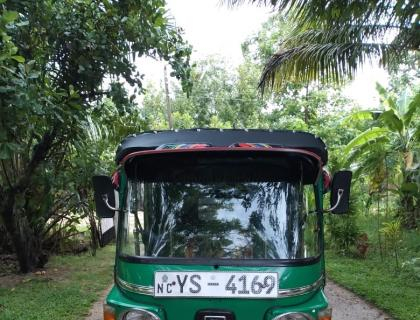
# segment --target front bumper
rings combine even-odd
[[[128,297],[116,286],[114,286],[106,299],[106,304],[115,310],[117,320],[121,320],[124,313],[131,309],[143,309],[156,315],[162,320],[194,320],[197,311],[210,308],[222,310],[231,310],[236,316],[236,320],[271,320],[280,315],[291,312],[301,312],[310,315],[314,320],[318,319],[318,313],[322,310],[328,307],[328,302],[325,296],[322,288],[313,293],[311,297],[303,302],[298,304],[288,306],[282,305],[269,304],[264,300],[255,301],[251,299],[162,299],[141,303],[133,300]]]

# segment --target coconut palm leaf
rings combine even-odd
[[[341,82],[348,77],[352,78],[356,72],[366,61],[370,61],[374,57],[381,57],[382,64],[387,65],[388,58],[397,51],[389,45],[378,43],[325,43],[323,44],[304,44],[298,47],[281,51],[274,55],[265,66],[260,80],[259,87],[263,92],[266,87],[280,87],[288,81],[308,82],[312,81],[333,82]]]
[[[389,24],[399,22],[404,23],[411,22],[410,18],[414,15],[418,6],[417,1],[413,0],[405,1],[395,1],[389,0],[367,1],[339,0],[326,1],[312,0],[227,0],[221,1],[233,6],[240,5],[246,3],[255,4],[261,6],[269,6],[276,10],[283,12],[285,14],[293,13],[295,16],[299,16],[301,22],[305,23],[308,21],[329,21],[333,22],[340,21],[357,21],[385,21]],[[383,19],[386,15],[386,20]]]
[[[231,5],[237,5],[246,2],[256,4],[270,6],[279,11],[296,24],[296,29],[292,32],[292,36],[286,39],[279,39],[281,49],[266,63],[259,86],[263,90],[268,87],[281,86],[289,81],[304,81],[341,82],[345,79],[352,78],[357,70],[365,63],[375,58],[379,58],[383,66],[395,65],[411,50],[420,50],[420,36],[418,8],[418,0],[396,1],[390,0],[368,1],[335,0],[331,1],[301,0],[225,0]],[[389,39],[391,33],[394,39]]]
[[[281,86],[287,81],[297,81],[308,82],[312,81],[333,82],[341,82],[347,78],[352,78],[360,67],[374,58],[379,58],[382,65],[387,66],[392,64],[406,52],[391,42],[387,43],[383,40],[390,27],[384,24],[378,25],[373,24],[357,25],[344,25],[333,29],[329,24],[312,23],[302,27],[298,27],[293,30],[292,35],[280,43],[280,49],[266,64],[260,80],[259,87],[263,90],[268,87]]]
[[[226,3],[231,6],[241,5],[245,3],[255,4],[259,6],[269,6],[285,15],[289,15],[297,22],[302,25],[315,22],[326,23],[332,26],[347,24],[348,25],[363,25],[369,22],[376,24],[381,24],[399,28],[410,27],[410,30],[416,31],[415,25],[419,22],[418,11],[418,0],[399,1],[389,0],[367,1],[339,0],[324,1],[314,0],[221,0],[221,3]],[[404,37],[396,37],[403,42],[407,41],[406,37],[416,37],[416,32],[406,33]]]

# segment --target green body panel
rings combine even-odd
[[[293,297],[270,299],[216,298],[156,298],[152,296],[135,293],[115,286],[107,298],[107,304],[114,306],[119,315],[131,308],[142,308],[159,315],[162,320],[193,320],[197,310],[206,309],[226,309],[234,312],[237,320],[251,320],[260,319],[269,320],[282,313],[295,311],[308,313],[314,315],[314,319],[319,310],[326,308],[328,304],[322,289]],[[204,265],[167,265],[145,264],[127,262],[117,258],[116,276],[129,283],[144,286],[154,286],[154,271],[204,271],[221,272],[225,271],[278,272],[280,289],[291,289],[309,285],[317,281],[324,273],[322,257],[318,263],[304,266],[276,267],[253,267],[221,266],[216,269],[212,266]]]
[[[202,309],[224,309],[234,311],[237,320],[270,320],[279,315],[288,312],[304,312],[311,315],[315,319],[317,319],[317,313],[321,310],[326,308],[328,304],[322,288],[304,298],[300,298],[300,303],[292,305],[284,305],[280,299],[209,299],[205,298],[201,299],[155,299],[149,298],[144,300],[153,300],[153,302],[141,302],[132,300],[116,286],[114,286],[108,296],[106,301],[108,305],[114,306],[118,320],[123,313],[130,309],[145,309],[159,316],[161,320],[194,320],[195,311]],[[140,295],[135,299],[143,300]],[[289,304],[293,301],[289,299]]]
[[[289,312],[304,312],[312,316],[316,320],[318,312],[328,306],[328,302],[323,292],[323,288],[319,288],[306,294],[273,299],[219,298],[155,298],[154,296],[131,292],[121,288],[116,284],[107,297],[106,303],[115,308],[117,315],[117,320],[121,320],[122,315],[130,309],[145,309],[159,316],[161,320],[193,320],[196,312],[203,309],[222,309],[232,311],[235,315],[237,320],[270,320],[278,315]],[[204,271],[221,272],[225,271],[250,272],[277,272],[279,276],[279,289],[293,289],[310,285],[324,276],[325,270],[323,239],[322,214],[319,215],[321,229],[320,236],[320,249],[321,253],[319,261],[315,263],[301,266],[264,267],[234,266],[220,266],[216,267],[209,265],[187,265],[147,264],[128,262],[121,258],[117,249],[115,272],[116,277],[131,284],[149,287],[154,287],[154,271]],[[318,209],[323,207],[322,179],[320,178],[314,187]],[[126,177],[123,169],[121,171],[120,203],[124,205],[126,194]]]

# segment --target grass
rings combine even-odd
[[[346,287],[390,314],[396,319],[404,320],[408,319],[413,320],[420,319],[420,306],[419,301],[420,287],[419,280],[406,277],[400,273],[395,272],[393,268],[377,259],[371,259],[363,260],[345,257],[336,255],[329,252],[326,258],[327,273],[330,278]]]
[[[369,236],[369,253],[365,259],[358,258],[335,253],[332,249],[326,252],[326,263],[327,273],[330,278],[340,284],[387,312],[396,319],[403,320],[420,320],[420,274],[419,269],[406,269],[401,266],[404,262],[408,261],[416,257],[420,257],[420,234],[418,230],[407,231],[403,231],[402,238],[399,244],[399,266],[396,266],[395,258],[389,244],[386,244],[382,239],[382,259],[380,256],[378,242],[377,228],[375,219],[373,217],[359,220],[362,232],[367,232]]]
[[[24,320],[29,319],[34,320],[57,319],[80,320],[86,316],[92,304],[98,299],[100,294],[112,283],[115,247],[111,245],[97,251],[96,258],[88,254],[77,256],[58,256],[52,257],[45,270],[45,274],[35,274],[16,276],[8,276],[0,278],[0,320]]]

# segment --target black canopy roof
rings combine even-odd
[[[328,153],[324,142],[319,138],[310,133],[297,131],[281,130],[269,130],[251,129],[247,130],[241,129],[188,129],[186,130],[177,130],[155,131],[145,132],[131,135],[124,139],[118,147],[116,154],[116,162],[118,163],[127,155],[135,151],[152,150],[164,144],[180,144],[203,143],[208,144],[214,147],[228,147],[235,143],[262,143],[267,144],[273,147],[294,148],[304,149],[312,152],[318,155],[321,159],[324,165],[328,162]]]

